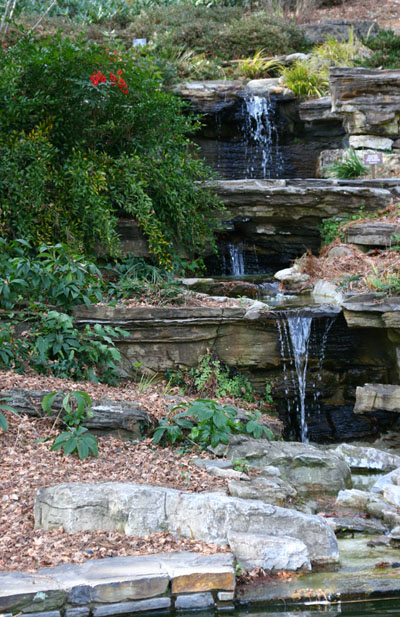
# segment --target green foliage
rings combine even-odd
[[[332,242],[337,238],[345,240],[344,233],[339,231],[341,227],[344,223],[344,218],[340,217],[333,217],[335,218],[327,219],[323,220],[320,229],[321,239],[323,245],[328,245]]]
[[[237,458],[232,460],[232,465],[234,470],[244,473],[247,473],[249,470],[249,465],[246,459]]]
[[[278,60],[265,57],[264,53],[264,49],[260,49],[251,57],[240,60],[238,66],[239,74],[248,79],[252,79],[269,77],[271,72],[275,73],[278,69],[283,70],[283,65]]]
[[[41,313],[38,318],[30,316],[22,332],[17,331],[16,326],[9,322],[3,322],[0,328],[0,341],[2,348],[0,355],[0,368],[7,369],[12,368],[18,372],[24,372],[28,367],[39,373],[58,377],[82,380],[100,381],[112,385],[118,382],[118,371],[117,366],[120,361],[120,354],[113,341],[128,334],[118,327],[103,326],[96,324],[92,327],[88,325],[81,331],[74,327],[72,316],[53,310]]]
[[[51,9],[48,14],[51,16],[63,16],[73,19],[78,22],[86,23],[101,23],[113,19],[122,22],[129,16],[129,4],[124,0],[108,0],[105,2],[102,0],[58,0]],[[45,0],[18,0],[16,7],[18,16],[22,13],[31,14],[44,14],[50,3]]]
[[[59,244],[53,245],[41,244],[37,250],[32,250],[28,242],[20,239],[9,242],[0,237],[0,307],[4,309],[11,309],[20,303],[33,305],[50,304],[68,309],[77,304],[84,304],[89,305],[93,302],[97,302],[103,299],[102,289],[103,285],[101,273],[94,263],[78,254],[65,245]]]
[[[175,373],[168,373],[167,377],[170,379],[173,384],[183,387],[185,392],[189,394],[195,394],[203,396],[214,396],[219,398],[229,396],[242,399],[250,402],[254,401],[254,396],[251,384],[246,376],[240,373],[235,369],[230,369],[219,360],[215,354],[208,353],[200,359],[198,366],[187,370],[181,370]]]
[[[306,48],[307,42],[301,30],[292,23],[280,18],[275,18],[266,11],[244,12],[239,3],[234,6],[226,6],[230,3],[216,2],[209,8],[207,3],[186,1],[167,5],[153,6],[151,10],[142,11],[128,28],[134,36],[147,38],[156,53],[162,52],[164,45],[187,49],[199,54],[204,53],[207,58],[237,59],[251,56],[261,49],[269,56],[294,52]]]
[[[18,416],[19,415],[16,409],[13,407],[7,404],[7,399],[0,399],[0,409],[8,411]],[[8,429],[8,424],[7,420],[2,412],[0,412],[0,429],[1,429],[6,432]]]
[[[351,179],[359,177],[369,172],[367,168],[352,148],[346,149],[345,157],[340,161],[338,161],[330,165],[328,169],[335,177],[342,179]]]
[[[322,44],[314,47],[309,57],[304,60],[298,60],[293,66],[284,68],[282,74],[285,85],[292,90],[297,96],[309,98],[325,96],[329,91],[328,69],[332,66],[354,66],[357,58],[361,55],[365,54],[365,48],[361,42],[355,37],[352,28],[349,32],[348,41],[339,41],[334,38],[330,38]]]
[[[61,418],[62,423],[68,427],[66,431],[58,435],[54,440],[51,449],[56,450],[64,449],[64,455],[77,453],[80,459],[85,459],[91,454],[96,457],[98,456],[98,446],[96,437],[87,431],[89,430],[81,425],[94,414],[89,409],[92,403],[90,396],[84,391],[77,391],[64,395],[61,391],[49,393],[42,398],[42,408],[45,413],[50,414],[53,405],[57,397],[63,394],[60,410],[57,416],[56,421]]]
[[[307,98],[314,97],[322,97],[329,91],[327,75],[321,73],[321,71],[312,63],[308,61],[298,61],[291,67],[283,68],[282,75],[285,86],[293,91],[296,96]]]
[[[365,281],[368,286],[376,295],[389,296],[396,296],[400,295],[400,272],[386,270],[380,273],[377,268],[373,265],[374,274],[369,276],[365,277]]]
[[[101,244],[110,254],[118,252],[118,239],[115,229],[117,214],[135,217],[148,240],[150,251],[160,264],[170,268],[176,244],[195,251],[203,249],[211,239],[220,203],[210,190],[202,188],[201,182],[210,177],[210,171],[192,153],[188,136],[198,128],[198,122],[184,112],[184,103],[163,89],[161,74],[152,59],[79,40],[71,41],[59,35],[39,40],[25,37],[12,47],[0,49],[0,235],[9,239],[23,237],[34,245],[65,243],[86,254],[95,252]]]
[[[365,41],[365,45],[375,53],[360,61],[363,66],[373,68],[394,69],[398,69],[400,62],[400,35],[391,30],[380,30],[376,36],[367,38]]]
[[[228,405],[221,405],[215,401],[208,399],[199,399],[189,404],[182,404],[173,408],[168,417],[159,421],[153,435],[153,444],[164,444],[168,441],[174,444],[181,441],[185,438],[194,444],[198,445],[202,448],[215,447],[221,443],[227,444],[232,434],[242,433],[258,438],[265,436],[269,439],[273,439],[273,434],[261,421],[261,412],[249,412],[244,422],[239,419],[235,408]],[[184,410],[175,414],[180,409]]]

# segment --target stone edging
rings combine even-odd
[[[231,608],[235,593],[235,575],[233,554],[227,553],[207,555],[190,552],[176,552],[151,555],[90,560],[81,566],[64,565],[42,570],[33,574],[13,572],[0,573],[0,617],[10,617],[17,613],[27,614],[31,617],[103,617],[162,610],[188,610],[214,608],[221,609]]]

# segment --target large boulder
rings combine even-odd
[[[270,442],[266,440],[257,440],[238,435],[232,438],[231,442],[226,451],[226,456],[231,459],[244,459],[251,465],[261,469],[272,465],[279,469],[283,478],[301,494],[312,493],[335,493],[349,486],[351,482],[351,473],[349,467],[342,457],[337,456],[334,452],[320,449],[308,444],[297,442]]]
[[[116,530],[130,535],[143,536],[153,533],[168,531],[186,537],[219,544],[227,544],[229,533],[240,532],[281,537],[286,536],[302,540],[308,549],[310,561],[316,564],[336,563],[338,559],[338,548],[335,535],[322,517],[309,515],[256,501],[251,501],[209,493],[199,494],[152,486],[109,482],[96,484],[70,483],[41,489],[36,496],[34,513],[36,528],[52,529],[62,527],[68,534],[86,530]]]

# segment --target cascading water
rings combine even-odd
[[[265,96],[253,95],[249,95],[244,98],[243,104],[244,108],[243,112],[244,118],[244,133],[246,144],[246,156],[247,164],[245,172],[245,178],[259,178],[263,179],[280,177],[283,167],[283,159],[279,144],[278,131],[275,122],[276,108],[275,103]]]
[[[277,321],[283,364],[283,380],[288,412],[289,416],[295,415],[299,429],[299,436],[302,442],[309,442],[308,435],[306,400],[307,389],[312,391],[315,404],[321,395],[317,384],[321,381],[321,374],[328,335],[335,318],[331,316],[326,319],[323,332],[318,341],[314,341],[317,347],[317,359],[315,376],[312,382],[307,385],[310,348],[313,320],[312,313],[299,310],[280,312]]]

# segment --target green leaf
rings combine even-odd
[[[59,391],[55,392],[53,392],[48,394],[43,397],[41,405],[44,412],[48,414],[50,413],[52,407],[55,400],[58,395],[63,394]]]
[[[87,458],[89,454],[89,447],[84,438],[83,438],[79,440],[77,445],[78,455],[81,460]]]
[[[8,423],[4,415],[0,412],[0,428],[7,432],[8,429]]]

